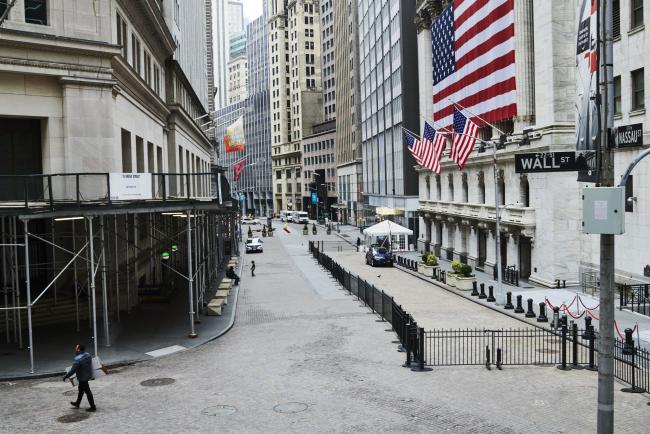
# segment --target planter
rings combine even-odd
[[[273,232],[275,231],[269,231],[268,233],[268,237],[273,237]]]
[[[456,286],[457,275],[454,273],[449,273],[449,271],[446,275],[446,284],[453,287],[457,287]]]
[[[469,277],[455,276],[456,284],[457,285],[455,285],[457,289],[465,291],[469,291],[473,289],[473,282],[477,281],[476,280],[476,277],[472,276],[473,277]]]
[[[303,229],[303,235],[308,235],[308,231],[309,232],[307,229]]]
[[[440,267],[438,266],[428,266],[424,263],[422,262],[418,262],[418,272],[424,276],[433,278],[434,274],[434,271]]]

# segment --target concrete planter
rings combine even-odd
[[[422,262],[418,262],[418,272],[423,275],[427,277],[433,278],[435,271],[441,267],[437,266],[428,266],[424,263]]]
[[[456,286],[456,282],[457,276],[455,273],[449,273],[449,271],[446,275],[446,284],[450,286],[455,287]]]
[[[469,277],[455,276],[456,284],[457,285],[455,285],[457,289],[465,291],[469,291],[473,289],[473,284],[476,280],[475,276]]]

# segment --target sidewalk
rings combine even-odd
[[[217,338],[227,332],[233,326],[237,302],[239,287],[233,287],[228,298],[228,305],[224,306],[222,316],[200,316],[201,324],[195,324],[196,338],[189,338],[189,319],[187,303],[187,290],[177,289],[169,303],[142,303],[128,313],[122,311],[120,324],[111,320],[110,334],[111,346],[105,347],[101,316],[98,320],[98,353],[103,363],[111,367],[152,359],[198,346]],[[86,343],[86,350],[93,355],[92,331],[88,324],[81,324],[81,331],[76,333],[74,323],[35,328],[33,332],[35,369],[34,375],[30,373],[29,351],[25,349],[17,349],[17,345],[0,344],[0,354],[2,362],[0,369],[0,380],[24,378],[37,378],[58,375],[70,364],[74,354],[75,343]],[[223,275],[221,272],[206,296],[214,294]],[[244,261],[240,261],[240,269]]]

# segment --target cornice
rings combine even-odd
[[[137,75],[133,69],[125,62],[121,56],[115,56],[112,61],[114,74],[117,81],[117,85],[113,91],[118,94],[123,92],[128,94],[132,98],[151,111],[164,123],[171,112],[165,103],[144,81],[141,77]]]
[[[89,56],[110,58],[120,53],[120,46],[103,42],[57,36],[39,33],[10,29],[0,29],[0,46],[6,46],[35,49],[70,54],[77,54]]]
[[[191,133],[197,141],[202,143],[206,151],[209,151],[213,148],[212,143],[207,136],[192,119],[183,108],[180,104],[169,104],[167,107],[169,111],[168,122],[170,124],[178,124]]]
[[[152,29],[148,32],[142,32],[141,36],[152,41],[158,42],[158,44],[151,44],[151,46],[161,50],[162,57],[167,57],[173,54],[177,48],[173,36],[168,27],[157,0],[140,0],[136,1],[130,0],[116,0],[119,5],[133,23],[135,28],[140,29]]]

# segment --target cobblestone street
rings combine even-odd
[[[221,338],[197,348],[113,371],[110,375],[91,382],[99,410],[84,420],[68,424],[56,420],[69,415],[89,416],[84,411],[69,408],[71,386],[58,378],[0,383],[0,433],[37,432],[341,432],[550,432],[591,433],[595,431],[597,374],[583,371],[561,372],[551,367],[509,367],[501,371],[472,367],[437,368],[429,373],[417,373],[401,367],[404,355],[396,351],[393,333],[386,332],[387,323],[376,322],[377,317],[336,286],[335,282],[309,258],[305,239],[293,225],[291,233],[265,239],[265,253],[245,257],[235,327]],[[360,265],[365,274],[375,273],[375,284],[391,286],[396,298],[413,294],[412,311],[428,327],[459,327],[470,319],[472,326],[510,327],[519,325],[516,321],[441,291],[435,294],[435,303],[428,302],[432,287],[424,289],[401,272],[391,269],[373,269]],[[646,432],[649,410],[645,397],[616,392],[616,428],[619,433]],[[142,380],[172,378],[173,383],[150,388],[141,385]],[[250,259],[256,262],[256,276],[250,277]],[[350,262],[359,258],[349,254]]]

